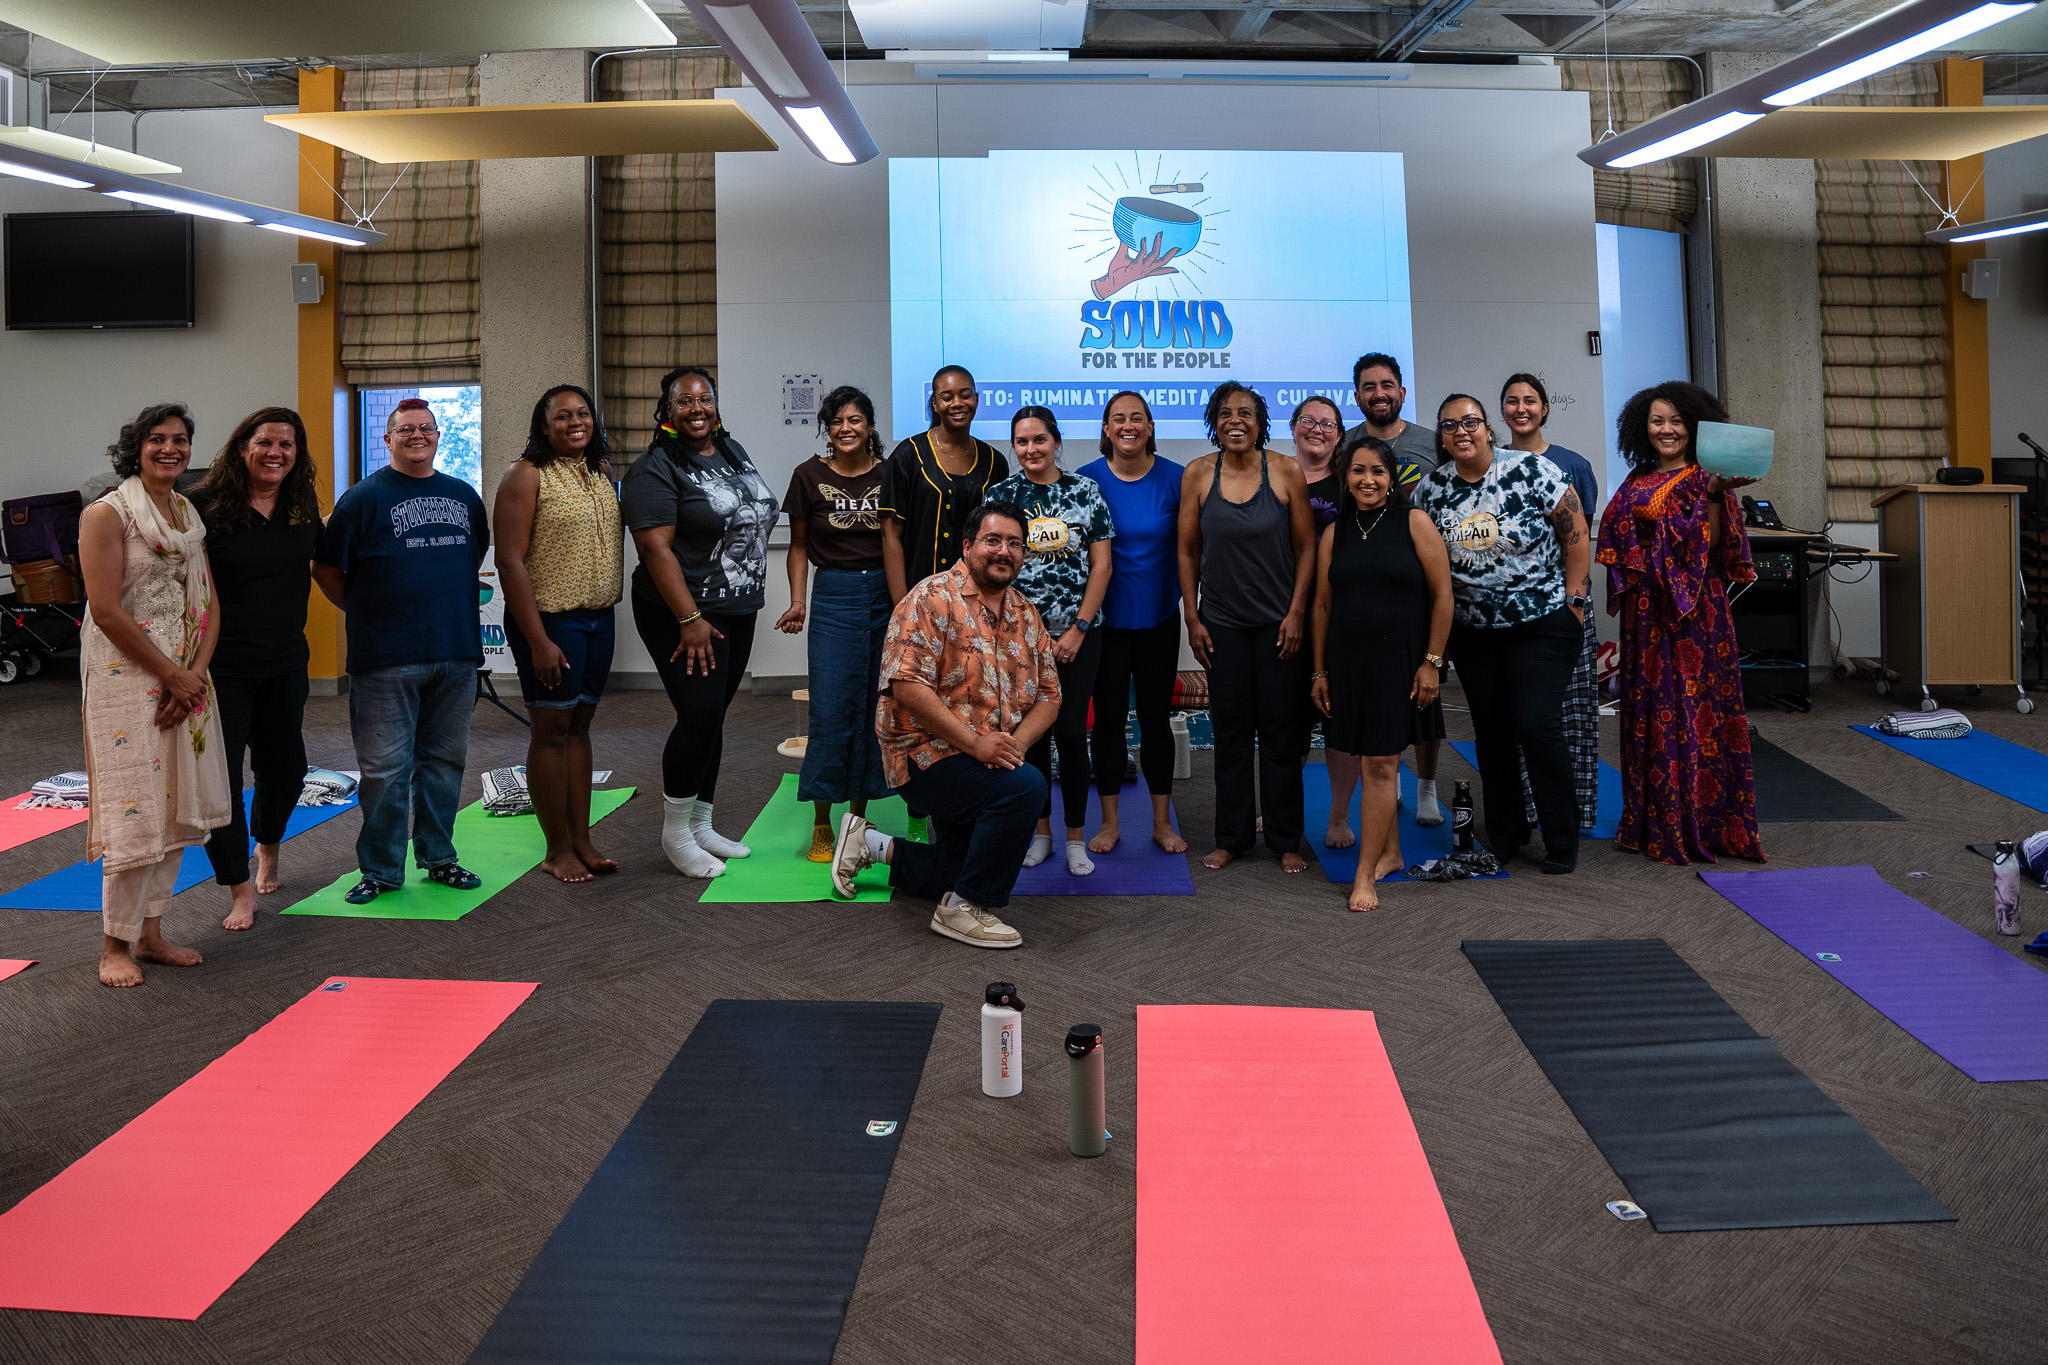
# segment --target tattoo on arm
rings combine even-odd
[[[1578,544],[1583,534],[1575,523],[1575,518],[1582,515],[1581,505],[1574,490],[1568,487],[1550,516],[1557,536],[1561,543],[1568,547]]]

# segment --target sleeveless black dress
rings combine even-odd
[[[1324,722],[1325,741],[1330,747],[1361,756],[1395,756],[1413,744],[1445,737],[1441,701],[1419,711],[1410,697],[1416,671],[1424,663],[1430,620],[1430,594],[1405,515],[1390,508],[1382,513],[1348,514],[1335,524],[1329,574],[1332,603],[1325,653],[1332,713]]]

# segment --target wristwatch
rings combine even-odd
[[[1590,610],[1593,604],[1592,600],[1589,596],[1575,595],[1568,595],[1566,601],[1569,606],[1577,607],[1582,611]]]
[[[1444,661],[1442,657],[1438,655],[1425,653],[1425,662],[1435,666],[1440,672],[1444,667]]]
[[[1092,624],[1089,620],[1077,617],[1073,624],[1075,628],[1081,631],[1085,634],[1092,628]]]

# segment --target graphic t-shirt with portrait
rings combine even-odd
[[[1089,545],[1115,537],[1114,525],[1098,483],[1063,471],[1055,484],[1040,485],[1021,472],[997,483],[988,490],[984,502],[1011,502],[1026,512],[1026,557],[1014,586],[1037,608],[1048,629],[1058,636],[1075,624],[1089,578]]]
[[[871,571],[883,567],[880,509],[884,463],[878,460],[864,474],[843,476],[822,456],[803,461],[793,472],[782,506],[794,525],[805,526],[805,557],[818,570]]]
[[[1565,606],[1562,551],[1550,516],[1570,485],[1563,471],[1543,457],[1508,449],[1496,449],[1489,469],[1475,484],[1460,477],[1455,462],[1448,461],[1421,480],[1414,493],[1415,503],[1431,517],[1447,544],[1453,581],[1454,619],[1462,626],[1500,629],[1539,619]]]
[[[759,611],[765,603],[768,537],[778,518],[777,501],[739,443],[726,437],[708,454],[698,455],[667,434],[666,428],[628,471],[621,494],[625,523],[633,531],[673,526],[672,548],[696,605],[708,615],[735,615]],[[659,592],[644,562],[633,573],[633,592],[643,600],[660,601]]]

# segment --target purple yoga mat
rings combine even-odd
[[[1096,870],[1088,876],[1073,876],[1067,869],[1059,792],[1053,792],[1055,846],[1052,855],[1038,866],[1022,869],[1012,893],[1019,896],[1079,895],[1194,895],[1189,853],[1167,854],[1151,840],[1151,797],[1141,784],[1127,786],[1119,799],[1121,838],[1117,849],[1107,854],[1090,854]],[[1100,827],[1101,813],[1095,792],[1089,792],[1085,830],[1091,839]]]
[[[2048,1079],[2048,975],[1884,882],[1870,865],[1770,871],[1700,871],[1707,884],[1937,1054],[1978,1082]]]

